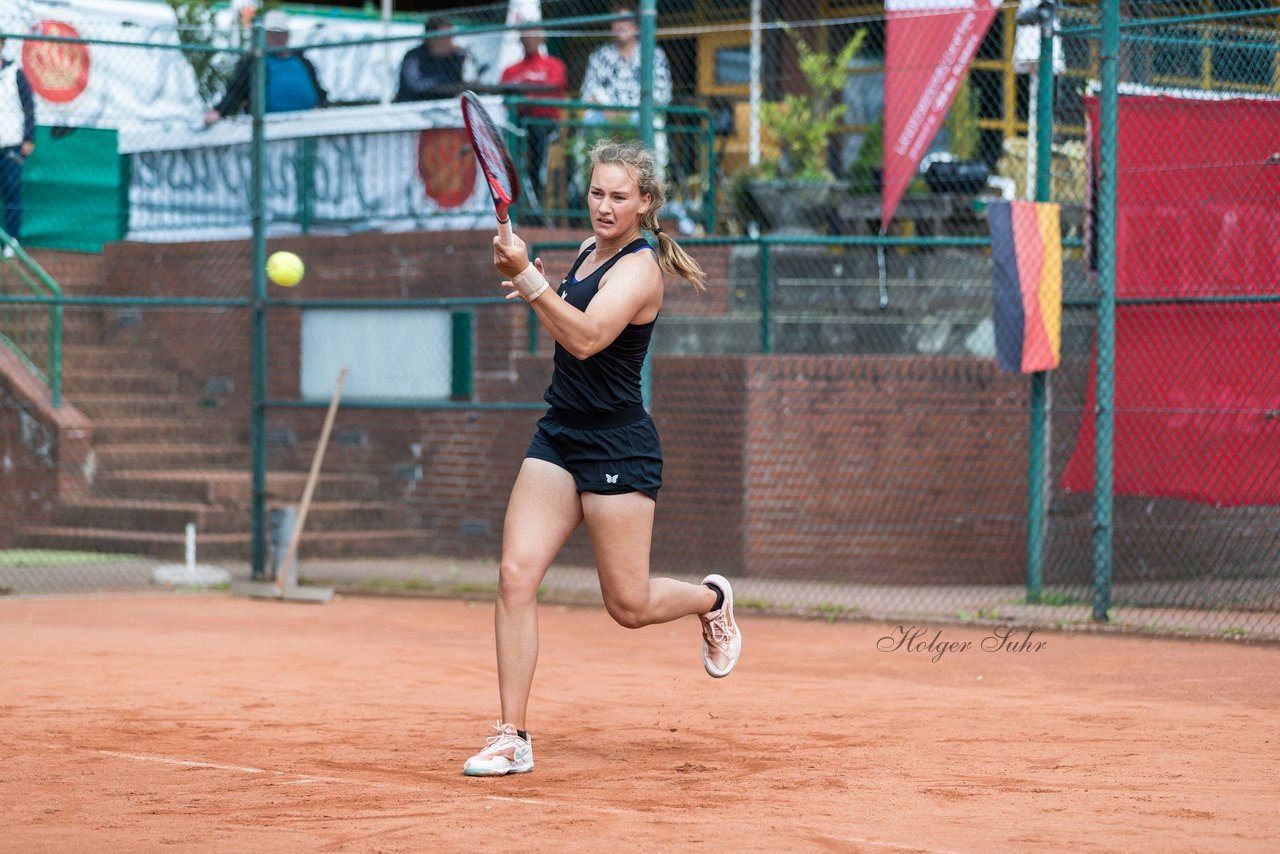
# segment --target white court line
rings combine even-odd
[[[391,788],[419,792],[434,791],[423,787],[372,781],[274,771],[248,766],[229,765],[200,761],[105,750],[91,750],[96,754],[137,761],[254,774],[265,774],[278,777],[292,777],[287,782],[296,784],[329,783],[377,788]],[[529,798],[489,795],[484,799],[539,806],[560,807],[577,811],[583,810],[626,815],[642,815],[644,811],[619,808],[559,803],[552,801]]]
[[[132,760],[174,765],[186,767],[198,767],[219,770],[258,774],[274,773],[263,769],[245,766],[224,765],[200,761],[175,759],[166,757],[139,755],[103,750],[93,750],[92,752],[102,755]]]
[[[262,774],[280,778],[287,778],[283,782],[294,784],[332,783],[373,788],[394,789],[420,793],[434,791],[425,787],[402,784],[324,776],[281,771],[276,771],[248,766],[229,765],[202,761],[88,748],[76,748],[71,749],[132,761],[209,769],[248,774]],[[63,746],[46,743],[40,746],[56,750],[69,749]]]
[[[178,759],[168,757],[95,749],[73,748],[86,750],[96,754],[135,761],[189,767],[195,767],[250,774],[263,774],[278,777],[293,778],[285,781],[296,784],[329,783],[376,788],[398,789],[414,792],[435,792],[436,790],[427,787],[354,779],[276,771],[248,766],[228,765],[203,761]],[[488,795],[484,799],[541,806],[560,807],[577,811],[583,810],[628,815],[644,815],[644,811],[610,807],[560,803],[553,801],[528,798]],[[44,745],[56,749],[65,749],[54,745]]]
[[[964,854],[959,852],[948,849],[939,849],[918,845],[901,844],[870,839],[860,837],[844,836],[838,837],[826,835],[823,837],[834,841],[851,842],[875,847],[907,852],[923,852],[923,854]]]
[[[326,776],[319,776],[202,761],[88,748],[70,748],[106,756],[134,761],[186,767],[204,768],[231,772],[293,778],[284,782],[296,784],[329,783],[374,788],[395,789],[416,792],[439,792],[432,788],[400,784]],[[567,803],[535,798],[493,795],[486,795],[485,800],[522,804],[543,807],[557,807],[578,812],[582,811],[632,816],[652,816],[654,812],[623,808]],[[843,842],[849,842],[897,851],[931,854],[963,854],[952,850],[894,843],[860,837],[820,834],[823,838]],[[46,748],[58,750],[68,749],[63,745],[43,744]]]
[[[281,771],[274,771],[246,766],[225,765],[200,761],[175,759],[167,757],[133,754],[103,750],[92,750],[97,754],[138,761],[192,767],[201,767],[220,770],[247,773],[266,774],[276,777],[291,778],[283,782],[294,784],[329,783],[387,789],[396,789],[414,792],[425,792],[430,790],[420,786],[315,775]]]

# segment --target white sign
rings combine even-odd
[[[452,322],[448,310],[350,310],[308,309],[303,311],[301,333],[301,393],[304,400],[317,401],[328,400],[341,368],[349,369],[343,395],[350,400],[446,400],[452,395]]]
[[[466,138],[457,101],[449,100],[319,110],[265,116],[265,204],[270,232],[437,229],[490,228],[494,214],[491,198]],[[246,237],[250,232],[251,191],[250,120],[243,117],[222,121],[204,131],[176,125],[161,131],[121,130],[119,149],[130,158],[129,239],[157,241]],[[485,98],[485,107],[498,110],[498,98]]]

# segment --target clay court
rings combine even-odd
[[[1278,838],[1279,649],[1264,646],[1040,632],[1013,636],[1021,650],[982,651],[987,627],[931,625],[905,643],[897,625],[746,617],[743,663],[726,681],[702,673],[695,621],[632,632],[616,627],[600,608],[546,606],[542,614],[542,655],[530,714],[538,767],[529,776],[465,779],[460,763],[479,747],[497,710],[490,605],[485,602],[346,596],[326,605],[265,602],[215,594],[6,599],[0,602],[0,641],[5,649],[0,724],[0,795],[5,805],[6,851],[379,851],[529,850],[908,851],[1262,851]]]

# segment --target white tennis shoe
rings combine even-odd
[[[534,766],[531,741],[520,737],[514,724],[498,722],[493,725],[497,734],[486,739],[486,748],[464,762],[463,774],[469,776],[498,776],[532,771]]]
[[[727,579],[717,574],[705,576],[702,583],[712,585],[723,592],[724,600],[720,609],[701,615],[703,640],[702,649],[704,666],[708,674],[716,678],[723,678],[733,670],[740,656],[742,636],[733,614],[733,595],[731,586]]]

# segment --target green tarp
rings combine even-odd
[[[22,192],[24,212],[21,240],[23,245],[100,252],[103,242],[121,239],[127,227],[126,188],[116,130],[36,127],[36,149],[24,167]]]

